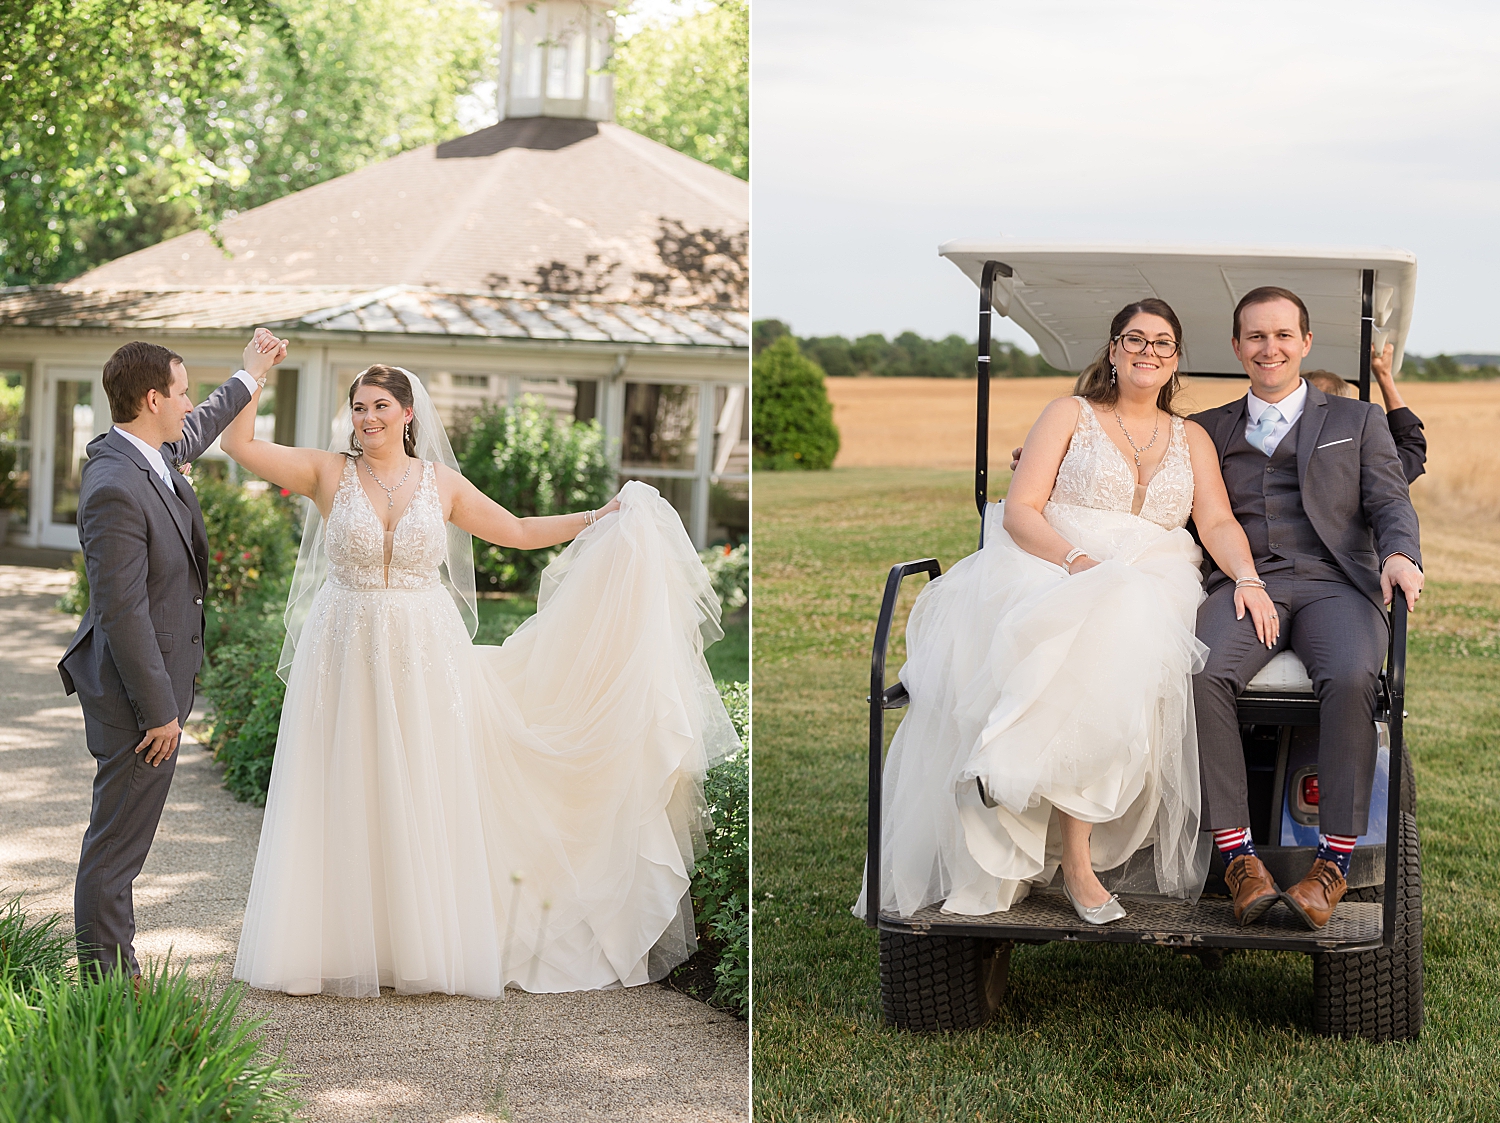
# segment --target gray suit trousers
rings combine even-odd
[[[84,836],[75,888],[74,918],[82,967],[106,972],[121,965],[133,974],[140,972],[133,945],[135,931],[132,884],[145,862],[167,797],[177,758],[176,753],[155,767],[134,751],[145,735],[134,729],[121,729],[102,723],[85,710],[86,742],[97,763],[89,828]]]
[[[1276,648],[1268,649],[1257,639],[1251,617],[1235,620],[1232,584],[1222,584],[1199,608],[1197,636],[1211,648],[1205,668],[1193,678],[1206,830],[1249,826],[1247,780],[1235,700],[1252,677],[1276,654],[1290,647],[1306,665],[1321,705],[1319,750],[1320,828],[1325,833],[1358,836],[1366,831],[1377,750],[1373,720],[1379,675],[1389,643],[1388,623],[1383,613],[1351,583],[1273,572],[1263,575],[1282,624]]]

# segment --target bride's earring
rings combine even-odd
[[[1111,362],[1110,367],[1110,384],[1115,385],[1117,381],[1117,370],[1115,364]]]

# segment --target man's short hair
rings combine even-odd
[[[180,355],[160,345],[139,341],[133,341],[123,345],[112,354],[103,367],[103,385],[110,404],[112,420],[117,423],[129,423],[139,415],[149,390],[154,389],[165,398],[171,393],[171,363],[183,361]]]
[[[1350,397],[1355,396],[1355,391],[1353,386],[1340,376],[1330,371],[1320,370],[1302,371],[1302,378],[1326,393],[1337,396]]]
[[[1275,286],[1264,286],[1252,290],[1244,295],[1236,305],[1233,316],[1233,339],[1240,339],[1241,315],[1244,309],[1251,306],[1281,300],[1290,301],[1298,310],[1301,337],[1305,338],[1310,332],[1310,320],[1308,310],[1304,302],[1295,294],[1289,290]]]

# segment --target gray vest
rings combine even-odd
[[[1281,440],[1270,458],[1247,441],[1243,427],[1235,433],[1222,459],[1222,471],[1235,514],[1246,533],[1258,573],[1293,571],[1301,575],[1347,580],[1308,519],[1302,501],[1296,452],[1301,426],[1300,418]]]

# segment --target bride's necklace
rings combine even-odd
[[[393,487],[389,487],[383,483],[375,473],[366,458],[360,457],[361,461],[372,478],[388,495],[388,509],[394,509],[394,495],[403,487],[409,476],[415,458],[409,457],[406,471],[399,482]],[[1137,455],[1137,464],[1140,459]]]
[[[1137,446],[1125,424],[1119,412],[1115,409],[1114,414],[1121,429],[1134,453],[1134,459],[1137,470],[1141,468],[1141,456],[1153,446],[1159,435],[1160,410],[1155,412],[1155,424],[1151,438],[1144,447]]]

